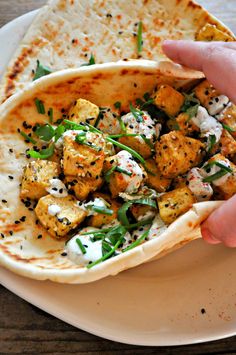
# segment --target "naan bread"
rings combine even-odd
[[[233,33],[199,5],[191,0],[121,0],[117,1],[109,0],[51,0],[39,12],[10,62],[0,86],[0,103],[17,91],[33,79],[37,58],[43,64],[49,67],[54,71],[69,68],[78,68],[82,63],[88,62],[92,52],[97,63],[111,62],[127,58],[157,60],[163,59],[164,55],[161,50],[161,44],[164,39],[195,39],[200,29],[207,24],[212,24],[223,33],[227,34],[229,38],[233,38]],[[140,56],[137,50],[137,34],[139,21],[143,22],[143,49]]]
[[[66,240],[56,240],[49,236],[45,229],[37,223],[33,209],[34,205],[26,207],[19,198],[20,184],[23,168],[28,162],[23,152],[29,147],[24,141],[23,137],[17,132],[17,128],[21,128],[26,117],[28,125],[48,121],[47,116],[38,113],[35,106],[35,97],[43,101],[46,109],[54,107],[54,119],[60,118],[62,109],[68,109],[72,102],[79,97],[84,98],[100,106],[112,106],[117,101],[121,101],[124,109],[128,107],[130,101],[142,96],[146,92],[151,92],[157,84],[168,83],[178,88],[186,84],[186,81],[204,78],[202,73],[184,69],[180,66],[169,63],[158,63],[150,61],[132,61],[97,65],[58,72],[43,78],[31,84],[23,91],[7,100],[0,108],[0,258],[0,264],[17,273],[35,279],[43,280],[48,279],[59,282],[68,283],[84,283],[94,281],[110,275],[114,275],[124,270],[141,264],[150,260],[164,255],[171,251],[180,247],[188,242],[200,237],[199,224],[222,202],[207,202],[194,204],[192,209],[178,219],[165,230],[160,236],[118,256],[112,258],[90,269],[73,263],[63,253]]]

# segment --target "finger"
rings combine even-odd
[[[236,73],[236,44],[232,43],[213,42],[209,43],[205,42],[181,41],[166,41],[163,45],[164,52],[173,60],[179,63],[194,69],[203,71],[210,83],[221,92],[228,96],[236,104],[236,79],[235,81]]]
[[[219,208],[211,214],[208,218],[203,224],[201,228],[203,239],[212,244],[216,244],[217,241],[222,242],[227,246],[232,247],[236,247],[236,220],[235,216],[236,208],[236,195],[228,200]]]

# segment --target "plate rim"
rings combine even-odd
[[[77,328],[99,337],[112,341],[124,344],[126,344],[146,347],[171,346],[176,346],[193,345],[225,339],[236,335],[236,328],[233,332],[226,331],[222,331],[222,335],[213,335],[199,338],[197,336],[195,340],[191,339],[189,342],[185,340],[184,341],[180,341],[157,343],[152,342],[148,341],[146,342],[140,341],[135,343],[126,339],[120,337],[116,338],[116,336],[105,335],[99,332],[99,328],[91,329],[91,327],[87,327],[83,324],[82,326],[77,324],[71,320],[67,319],[66,313],[57,314],[56,312],[49,310],[42,302],[42,304],[37,300],[31,300],[29,295],[23,291],[22,287],[12,285],[7,282],[0,280],[0,284],[5,288],[16,295],[21,298],[25,301],[39,308],[58,319],[67,323]],[[34,10],[30,11],[22,15],[17,17],[4,25],[0,29],[0,36],[1,38],[2,32],[9,31],[12,26],[17,26],[17,24],[22,22],[26,19],[32,18],[30,24],[41,8]],[[17,275],[6,269],[0,266],[0,275],[5,272],[13,275],[13,277],[21,278],[27,282],[32,282],[27,278],[22,277],[24,276]],[[43,282],[47,282],[54,283],[51,281],[44,281],[32,280],[33,282],[37,282],[39,285]],[[59,285],[63,287],[63,284]]]

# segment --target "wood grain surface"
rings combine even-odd
[[[177,347],[143,347],[126,345],[105,340],[89,334],[73,327],[47,314],[19,298],[4,288],[0,286],[0,354],[71,354],[69,353],[79,354],[164,354],[236,354],[236,337],[218,341],[203,344]],[[41,7],[46,1],[44,0],[0,0],[0,27],[11,20],[29,11]],[[232,29],[236,34],[236,0],[199,0],[199,2]]]

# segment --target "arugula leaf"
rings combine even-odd
[[[52,73],[52,70],[49,68],[41,64],[39,60],[37,60],[37,65],[35,73],[33,80],[34,81],[38,79],[51,73]]]

